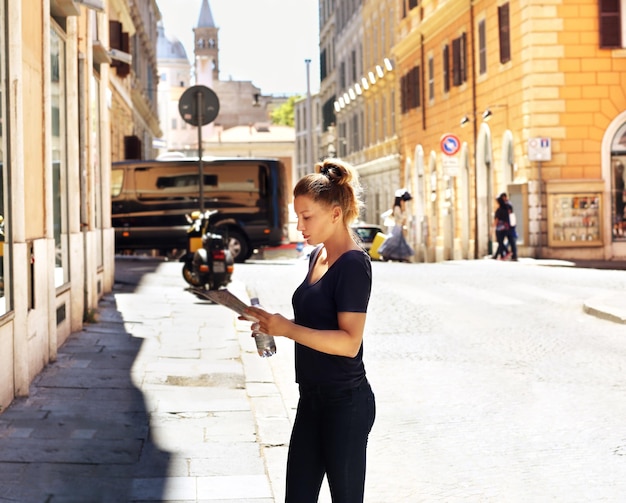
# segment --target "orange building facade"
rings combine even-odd
[[[395,44],[392,49],[398,91],[397,112],[402,178],[413,194],[410,236],[416,250],[416,260],[428,261],[483,257],[493,253],[494,233],[492,223],[496,196],[507,191],[517,218],[519,256],[572,259],[609,259],[626,257],[624,166],[626,159],[626,53],[619,37],[610,38],[612,23],[620,24],[618,12],[608,20],[604,2],[590,1],[575,2],[430,1],[400,1]]]

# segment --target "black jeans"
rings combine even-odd
[[[496,230],[496,237],[498,245],[497,249],[493,257],[494,258],[503,257],[507,254],[507,250],[505,246],[504,241],[508,234],[508,230]]]
[[[507,237],[511,251],[513,260],[517,259],[517,248],[516,243],[517,235],[515,227],[511,227],[507,232]]]
[[[342,390],[322,389],[300,390],[300,398],[289,447],[286,484],[286,503],[313,503],[317,502],[322,481],[325,473],[328,480],[333,503],[363,503],[366,465],[366,451],[368,436],[375,419],[375,397],[366,378],[358,387]]]

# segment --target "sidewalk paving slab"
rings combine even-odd
[[[0,501],[25,503],[172,502],[240,502],[269,503],[275,501],[262,453],[242,358],[242,350],[232,311],[201,301],[185,290],[178,263],[162,263],[154,273],[146,275],[134,291],[120,284],[99,302],[98,321],[73,334],[59,350],[57,361],[47,366],[32,383],[29,397],[17,398],[0,416]],[[267,366],[262,364],[249,337],[245,341],[252,360],[250,389],[259,396],[259,407],[271,414],[280,408]],[[231,287],[244,296],[243,285],[235,283]]]

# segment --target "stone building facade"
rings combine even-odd
[[[32,379],[50,362],[56,360],[57,350],[72,332],[78,331],[92,317],[102,296],[114,287],[114,233],[111,227],[110,172],[111,159],[122,159],[132,151],[136,155],[149,154],[154,134],[158,136],[154,79],[155,73],[156,22],[160,16],[155,1],[46,0],[37,4],[11,0],[1,0],[0,5],[0,160],[0,211],[0,412],[17,396],[27,396]]]

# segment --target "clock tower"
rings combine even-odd
[[[219,81],[219,56],[218,29],[215,24],[209,4],[207,0],[202,0],[202,4],[197,26],[194,30],[195,73],[196,77],[196,83],[206,85],[211,88],[214,81]]]

